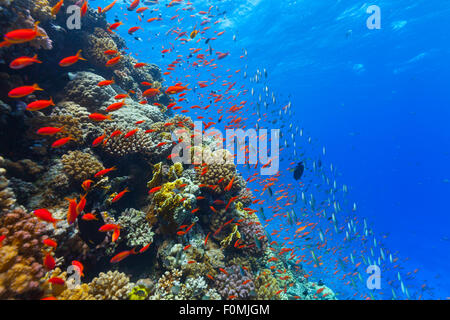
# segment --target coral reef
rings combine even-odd
[[[83,15],[81,29],[67,27],[66,14],[51,12],[58,0],[2,0],[0,4],[0,30],[2,34],[19,29],[27,29],[32,36],[21,43],[2,42],[0,52],[5,61],[0,68],[0,135],[0,294],[0,299],[119,300],[190,299],[194,300],[275,299],[334,299],[335,295],[327,286],[307,280],[301,267],[286,258],[278,245],[274,246],[252,207],[258,201],[237,168],[229,151],[222,149],[223,142],[219,136],[204,133],[200,144],[193,144],[200,133],[189,115],[204,119],[204,128],[219,124],[224,114],[237,128],[241,119],[234,106],[227,110],[218,109],[219,119],[216,123],[206,106],[196,106],[196,98],[217,99],[216,103],[230,92],[232,85],[223,95],[211,89],[209,95],[200,92],[198,87],[164,75],[170,74],[128,48],[127,42],[108,24],[106,15],[90,6]],[[10,63],[20,57],[35,56],[42,62],[14,69]],[[37,83],[42,89],[20,97],[10,94],[11,90]],[[65,57],[72,57],[81,48],[81,60],[68,66],[60,62]],[[177,144],[187,145],[182,154],[190,161],[175,162]],[[167,69],[172,70],[184,62],[180,55]],[[61,10],[72,4],[81,6],[84,1],[66,0]],[[31,111],[28,106],[32,101],[44,107]],[[120,56],[119,63],[107,66],[108,60]],[[130,41],[141,41],[140,37],[132,35]],[[82,275],[73,268],[83,266]],[[48,209],[36,215],[37,209]],[[231,95],[225,99],[233,104]]]

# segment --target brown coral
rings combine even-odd
[[[4,211],[6,211],[12,208],[16,201],[15,196],[13,191],[8,187],[9,183],[8,179],[5,177],[6,171],[4,168],[0,168],[0,213]],[[0,157],[0,165],[4,162],[4,158]]]
[[[97,172],[104,169],[103,164],[95,157],[92,154],[83,152],[77,150],[75,151],[70,151],[62,156],[61,160],[63,164],[63,169],[68,176],[74,181],[79,182],[92,178]]]
[[[113,50],[118,51],[117,45],[108,33],[104,30],[100,28],[95,28],[93,33],[86,33],[83,38],[84,42],[83,47],[83,51],[86,59],[92,64],[97,67],[102,69],[106,69],[106,63],[111,57],[103,53],[108,50]],[[119,62],[115,67],[120,67],[122,64]]]
[[[94,278],[89,285],[90,289],[89,293],[99,300],[122,300],[127,299],[128,293],[131,289],[133,285],[128,277],[123,273],[116,271],[109,271],[106,273],[100,273],[98,277]]]

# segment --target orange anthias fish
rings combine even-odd
[[[153,97],[160,93],[159,89],[155,88],[152,88],[145,90],[142,95],[145,97],[147,96],[152,97]]]
[[[16,44],[28,42],[33,40],[37,37],[47,37],[47,35],[39,31],[38,28],[39,21],[37,21],[34,25],[34,29],[19,29],[11,31],[4,35],[4,40],[9,44]]]
[[[107,67],[116,65],[120,60],[121,58],[121,56],[116,56],[118,57],[115,57],[107,61],[106,64]]]
[[[9,66],[12,69],[18,70],[33,64],[34,63],[41,63],[43,62],[37,59],[37,54],[36,54],[32,57],[27,57],[25,56],[17,58],[10,63]]]
[[[52,99],[51,97],[50,100],[39,100],[29,103],[26,108],[27,111],[36,111],[41,110],[50,106],[54,106],[55,104]]]
[[[39,84],[34,84],[31,86],[23,86],[12,89],[8,94],[9,97],[12,98],[21,98],[31,94],[35,91],[38,90],[42,91],[44,90],[37,85]]]
[[[44,245],[51,247],[55,249],[57,246],[57,242],[55,240],[48,238],[43,240]]]
[[[72,140],[76,141],[76,139],[70,136],[68,137],[62,138],[55,141],[51,146],[53,148],[61,147],[62,146],[66,144],[70,141]]]
[[[38,129],[36,133],[40,135],[53,135],[62,131],[64,127],[64,126],[62,127],[45,127]]]
[[[39,220],[51,223],[53,224],[54,228],[56,228],[56,223],[61,220],[53,218],[51,212],[46,209],[38,209],[33,212],[34,214]]]
[[[59,62],[59,65],[62,67],[66,67],[70,66],[74,64],[80,60],[82,60],[86,61],[87,60],[81,57],[81,51],[83,50],[79,49],[76,55],[67,57],[63,59]]]
[[[113,84],[115,83],[114,79],[110,79],[112,80],[105,80],[101,81],[96,85],[100,87],[101,87]]]
[[[125,189],[116,195],[112,200],[113,203],[119,200],[123,197],[125,193],[130,192],[128,188],[125,188]]]
[[[132,11],[139,5],[140,1],[141,0],[134,0],[127,9],[128,11]]]
[[[98,172],[94,175],[95,178],[100,177],[112,171],[116,170],[116,167],[112,167],[110,168],[104,169]]]
[[[85,221],[99,220],[97,219],[99,218],[95,217],[97,216],[91,213],[87,213],[83,215],[81,219]]]
[[[121,261],[131,255],[137,254],[135,250],[135,248],[131,249],[133,250],[123,251],[114,256],[110,261],[112,263],[117,263]]]
[[[128,30],[128,34],[131,35],[135,32],[140,29],[143,29],[140,27],[132,27]]]
[[[87,192],[91,187],[94,182],[93,180],[85,180],[81,185],[83,189],[83,190]]]
[[[101,10],[100,9],[100,13],[104,13],[108,11],[114,6],[117,1],[118,0],[114,0],[113,2]]]
[[[110,112],[118,110],[124,106],[126,105],[125,102],[125,100],[122,100],[122,101],[114,103],[108,106],[106,109],[107,112]]]
[[[67,215],[67,221],[69,225],[73,224],[76,220],[78,215],[77,207],[77,203],[76,198],[72,199],[68,198],[65,199],[69,202],[69,205]]]
[[[61,0],[58,2],[52,7],[51,12],[52,16],[55,16],[59,11],[63,4],[64,0]]]
[[[102,114],[97,113],[93,113],[89,115],[89,118],[94,121],[98,121],[96,122],[107,120],[111,120],[111,115],[108,115],[106,116]]]
[[[88,9],[87,1],[85,0],[82,6],[81,7],[81,16],[84,17]]]
[[[48,252],[44,258],[44,266],[45,266],[47,270],[53,270],[55,268],[56,264],[55,259],[54,260],[53,256],[49,253]]]
[[[81,277],[84,277],[83,271],[84,269],[84,265],[80,262],[76,260],[73,260],[71,264],[77,269]]]

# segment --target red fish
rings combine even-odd
[[[130,29],[129,27],[128,34],[131,35],[137,31],[138,30],[143,28],[140,27],[131,27]]]
[[[27,56],[17,58],[10,63],[9,66],[12,69],[18,70],[33,64],[34,63],[43,63],[37,59],[37,54],[36,54],[32,57],[25,57]]]
[[[76,198],[73,199],[67,198],[66,199],[69,203],[67,215],[67,221],[69,225],[73,224],[76,220],[78,215],[77,207],[77,203]]]
[[[107,120],[111,120],[111,115],[108,115],[106,116],[102,114],[97,113],[93,113],[89,115],[89,118],[94,121],[98,121],[96,122]]]
[[[37,21],[34,25],[34,29],[19,29],[11,31],[4,35],[4,39],[7,43],[12,44],[16,44],[28,42],[33,40],[37,37],[46,37],[46,35],[39,31],[38,28],[39,21]]]
[[[81,219],[85,221],[99,220],[97,219],[99,218],[95,217],[97,216],[91,213],[87,213],[83,215]]]
[[[56,264],[55,260],[51,254],[49,253],[48,252],[44,258],[44,265],[47,270],[53,270],[55,268]]]
[[[68,137],[62,138],[55,141],[51,146],[53,148],[61,147],[62,146],[66,144],[70,141],[72,140],[76,141],[76,139],[70,136]]]
[[[131,255],[138,254],[135,252],[135,248],[131,249],[133,250],[123,251],[114,256],[110,261],[112,263],[117,263],[121,261]]]
[[[128,11],[132,11],[139,5],[140,1],[141,0],[134,0],[127,9]]]
[[[130,192],[128,188],[125,188],[125,189],[116,195],[112,200],[113,203],[119,200],[123,197],[125,193]]]
[[[57,242],[55,240],[48,238],[43,240],[43,244],[45,245],[53,248],[56,249],[57,245]]]
[[[12,98],[21,98],[31,94],[35,91],[38,90],[42,91],[44,90],[37,85],[39,84],[34,84],[31,86],[22,86],[11,90],[8,94],[9,97]]]
[[[47,281],[52,284],[57,285],[64,285],[65,283],[65,281],[61,278],[57,277],[53,277],[48,280]]]
[[[110,168],[104,169],[98,172],[94,175],[95,178],[100,177],[112,171],[116,170],[116,167],[112,167]]]
[[[38,129],[36,133],[40,135],[53,135],[62,131],[64,127],[64,126],[60,127],[45,127]]]
[[[34,214],[39,220],[51,223],[53,224],[54,228],[56,228],[56,223],[61,220],[53,218],[51,212],[46,209],[38,209],[33,212]]]
[[[82,60],[86,61],[87,60],[81,57],[81,51],[83,50],[79,49],[76,55],[67,57],[63,59],[59,62],[59,65],[62,67],[66,67],[70,66],[74,64],[80,60]]]
[[[52,98],[49,100],[39,100],[32,102],[27,105],[26,110],[31,111],[36,111],[41,110],[50,106],[54,106],[55,105],[52,99]]]
[[[92,183],[94,183],[94,181],[92,180],[85,180],[81,185],[84,191],[85,189],[86,193],[91,187]]]

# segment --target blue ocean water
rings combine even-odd
[[[419,292],[412,298],[445,298],[450,296],[450,281],[446,274],[450,266],[450,235],[448,229],[450,222],[446,201],[450,190],[449,150],[450,145],[448,79],[450,68],[447,57],[450,47],[446,24],[450,11],[450,4],[444,1],[429,0],[425,1],[287,1],[253,0],[249,1],[193,1],[198,10],[214,7],[212,12],[220,18],[219,28],[227,32],[218,40],[210,41],[214,50],[231,53],[221,64],[224,69],[245,70],[248,76],[237,81],[248,89],[254,87],[258,93],[265,87],[275,95],[277,102],[268,105],[267,112],[276,121],[271,127],[286,130],[290,124],[301,127],[317,148],[304,147],[305,143],[297,141],[298,153],[294,158],[292,140],[283,152],[288,154],[282,164],[286,170],[290,161],[301,161],[300,149],[306,150],[304,157],[321,160],[325,168],[333,164],[333,178],[339,186],[349,186],[345,201],[346,207],[341,214],[355,215],[358,221],[367,220],[384,249],[397,254],[403,275],[418,269],[409,279],[409,292]],[[163,67],[171,63],[177,55],[161,56],[161,47],[170,48],[174,38],[161,36],[175,25],[168,19],[177,13],[177,7],[162,9],[163,23],[146,27],[139,40],[129,39],[128,48],[141,59],[151,61]],[[370,15],[365,11],[369,5],[377,5],[381,11],[381,29],[368,30],[366,22]],[[321,272],[322,279],[345,298],[352,298],[344,282],[334,282],[332,272]],[[386,267],[386,277],[382,272],[383,288],[389,287],[388,281],[398,277],[395,262]],[[191,30],[196,19],[187,17],[175,24],[181,30]],[[268,77],[261,82],[248,81],[256,70],[267,70]],[[117,30],[122,36],[130,38],[126,33],[129,27],[140,24],[135,17],[130,17],[123,29]],[[278,117],[279,109],[290,102],[293,115],[289,117]],[[356,239],[343,250],[362,250],[375,245],[360,245]],[[116,15],[122,20],[124,8],[119,6],[108,12],[109,21]],[[310,170],[310,160],[304,178],[312,180],[311,185],[320,183]],[[208,80],[210,73],[198,68],[199,80]],[[296,183],[287,173],[278,183]],[[256,122],[258,116],[248,115],[248,125]],[[181,79],[192,71],[188,69],[176,75]],[[340,242],[337,236],[329,235],[328,242]],[[279,225],[269,221],[268,230],[277,229]],[[250,98],[256,108],[258,94]],[[394,282],[395,291],[399,297],[401,289]],[[357,211],[350,210],[354,201],[357,205]],[[226,78],[222,68],[216,72]],[[294,210],[302,210],[299,201]],[[178,49],[181,55],[189,51]],[[420,289],[424,283],[429,290]],[[98,1],[103,6],[110,2]],[[366,290],[358,286],[357,292]],[[326,155],[321,151],[325,145]]]

